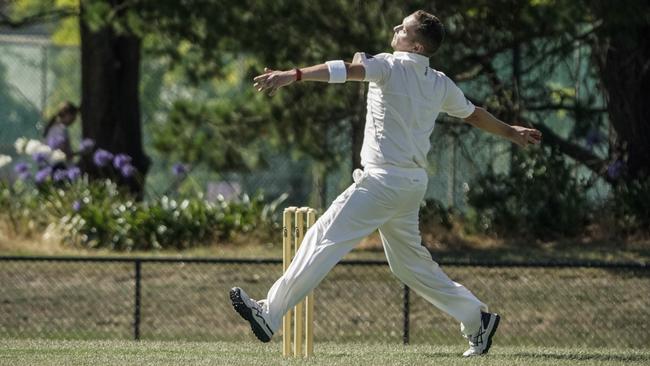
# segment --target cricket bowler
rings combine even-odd
[[[505,124],[482,108],[474,106],[450,78],[429,66],[429,61],[443,41],[445,30],[440,20],[432,14],[419,10],[405,17],[400,25],[395,26],[391,45],[394,52],[371,56],[364,53],[355,54],[351,63],[335,60],[312,66],[282,71],[266,69],[264,73],[254,78],[254,87],[259,91],[274,94],[279,88],[302,82],[342,83],[350,81],[368,82],[366,123],[361,154],[362,169],[353,173],[354,183],[335,199],[329,208],[306,233],[303,242],[288,269],[272,286],[264,300],[254,301],[239,287],[230,290],[230,297],[236,311],[249,322],[254,333],[261,341],[268,342],[281,325],[283,316],[317,286],[331,269],[366,236],[378,229],[391,271],[404,283],[432,304],[458,321],[462,333],[470,344],[463,356],[485,355],[489,350],[500,319],[499,315],[488,312],[488,307],[464,286],[451,280],[441,269],[421,242],[418,213],[427,188],[427,154],[430,149],[430,139],[438,114],[442,112],[465,121],[473,126],[509,140],[522,147],[539,144],[542,136],[538,130]],[[359,299],[360,303],[372,303],[372,299]]]

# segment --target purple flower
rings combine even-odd
[[[73,202],[72,207],[73,211],[75,212],[79,212],[83,206],[83,204],[79,201],[77,200]]]
[[[124,164],[120,169],[121,173],[123,177],[131,177],[136,171],[135,167],[133,165],[129,164]]]
[[[611,179],[615,179],[619,178],[622,172],[624,165],[622,161],[620,160],[616,160],[616,161],[609,165],[607,169],[607,174]]]
[[[74,181],[80,177],[81,176],[81,172],[79,167],[75,166],[71,166],[67,171],[67,177],[70,181]]]
[[[47,138],[47,145],[54,150],[56,149],[60,149],[65,145],[66,139],[64,135],[59,134],[55,134]]]
[[[24,171],[26,172],[22,172],[18,173],[18,179],[21,180],[26,180],[30,178],[31,177],[31,173],[28,171]]]
[[[14,168],[14,172],[20,174],[24,173],[28,173],[29,169],[30,168],[28,164],[23,162],[18,162],[20,163],[15,164]]]
[[[53,172],[52,177],[55,182],[59,182],[64,181],[67,177],[67,170],[63,169],[57,169],[57,170]]]
[[[113,154],[105,150],[100,148],[95,151],[93,158],[93,161],[97,167],[104,167],[109,164],[112,160],[113,158]]]
[[[175,176],[181,176],[186,175],[188,171],[188,167],[185,164],[179,163],[175,164],[174,164],[172,168],[172,171]]]
[[[38,171],[35,175],[35,182],[39,184],[44,182],[48,179],[49,179],[52,172],[52,168],[48,166]]]
[[[130,164],[132,160],[132,159],[129,155],[120,153],[120,154],[115,155],[115,156],[113,160],[113,166],[117,169],[121,169],[125,166]]]
[[[40,166],[42,166],[48,164],[49,160],[49,154],[42,152],[36,152],[32,157],[35,162]]]
[[[80,151],[81,153],[85,153],[89,152],[93,149],[95,145],[95,141],[93,139],[87,138],[85,138],[81,141],[80,146]]]

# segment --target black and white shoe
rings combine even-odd
[[[492,338],[499,324],[500,318],[498,314],[481,312],[481,325],[479,329],[476,333],[466,336],[464,336],[468,339],[470,348],[462,354],[466,357],[484,355],[489,351],[492,343]]]
[[[241,288],[235,287],[230,290],[229,294],[234,308],[239,314],[239,315],[250,323],[253,332],[258,339],[263,342],[269,342],[274,332],[271,330],[267,316],[264,312],[261,304],[250,298]]]

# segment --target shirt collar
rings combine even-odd
[[[419,65],[424,67],[428,67],[429,65],[429,58],[420,54],[401,51],[394,51],[393,55],[397,58],[399,59],[408,60],[413,62]]]

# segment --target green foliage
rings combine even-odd
[[[471,189],[468,193],[468,202],[475,212],[470,218],[475,228],[483,231],[494,232],[505,235],[533,236],[539,238],[548,238],[555,235],[575,235],[584,228],[589,218],[590,205],[587,199],[587,183],[576,177],[572,168],[557,150],[549,149],[537,149],[514,154],[509,173],[496,173],[491,171],[479,177],[470,185]]]
[[[53,30],[52,39],[55,44],[60,45],[79,45],[79,21],[74,17],[66,15],[77,14],[79,11],[79,4],[80,0],[13,0],[0,7],[0,11],[4,17],[4,20],[10,23],[18,23],[25,22],[26,26],[33,22],[40,23],[47,23],[49,28]]]
[[[257,166],[262,158],[260,150],[257,145],[262,141],[265,131],[260,125],[261,120],[254,111],[254,105],[241,105],[241,108],[233,109],[230,100],[222,99],[212,99],[211,101],[200,103],[189,100],[178,100],[173,105],[166,122],[162,124],[158,124],[158,128],[152,129],[154,147],[170,159],[181,161],[195,165],[205,163],[209,168],[219,171],[245,171],[249,168]]]
[[[230,239],[236,233],[256,233],[264,235],[274,229],[278,218],[277,209],[287,196],[283,196],[268,204],[261,193],[252,197],[245,195],[236,200],[228,201],[221,198],[214,202],[205,201],[200,195],[175,197],[163,196],[144,202],[135,202],[128,193],[122,191],[111,181],[91,181],[83,179],[73,183],[65,184],[46,183],[36,186],[19,181],[14,184],[0,183],[0,193],[1,220],[9,223],[15,234],[27,236],[42,232],[51,223],[63,236],[66,243],[93,248],[107,248],[118,250],[182,249]]]
[[[351,2],[342,0],[322,2],[244,0],[236,3],[218,2],[194,2],[192,7],[144,0],[134,5],[143,21],[136,31],[143,36],[148,51],[169,57],[174,70],[196,85],[218,79],[223,86],[233,54],[254,60],[245,72],[248,92],[238,86],[231,89],[247,95],[251,92],[250,76],[261,72],[264,66],[281,69],[310,65],[332,59],[350,59],[357,50],[373,53],[389,52],[393,26],[400,23],[406,14],[421,8],[439,15],[448,29],[448,38],[431,64],[455,79],[470,82],[462,86],[469,97],[486,105],[500,117],[509,122],[520,117],[549,124],[561,119],[565,131],[554,131],[573,144],[582,144],[588,133],[602,129],[603,104],[600,91],[594,86],[597,76],[590,61],[590,48],[583,41],[600,21],[590,5],[583,1],[523,1],[503,0],[478,3],[474,1],[438,2]],[[305,84],[283,89],[274,97],[263,101],[271,107],[255,111],[269,131],[261,137],[281,146],[289,146],[329,166],[341,160],[336,149],[323,132],[327,130],[334,136],[349,134],[351,123],[355,131],[362,129],[365,115],[363,85],[327,86]],[[249,99],[223,95],[230,110],[237,111],[249,105]],[[534,114],[520,113],[522,106],[532,106],[538,111]],[[192,140],[183,140],[182,150],[192,150]],[[212,113],[211,120],[224,121],[223,114]],[[194,103],[207,102],[199,96],[192,99]],[[600,147],[592,138],[587,145]],[[357,141],[352,141],[353,151],[358,151]],[[251,143],[243,138],[231,141]],[[245,124],[239,129],[243,131],[251,125]],[[163,123],[177,123],[171,118]],[[228,148],[220,144],[217,149]]]
[[[420,226],[427,226],[430,224],[435,224],[440,225],[447,230],[451,230],[453,226],[454,209],[445,207],[443,203],[435,199],[427,199],[421,204],[419,212]]]
[[[156,129],[156,147],[167,155],[176,155],[178,151],[191,156],[181,159],[188,162],[205,162],[220,170],[251,166],[248,157],[258,158],[253,150],[255,140],[264,142],[266,146],[292,149],[331,166],[341,160],[336,147],[328,138],[349,130],[350,120],[362,121],[365,116],[363,94],[358,85],[332,86],[307,84],[285,89],[274,99],[254,94],[251,79],[266,66],[273,68],[288,68],[313,64],[336,58],[350,60],[355,52],[362,50],[378,53],[388,50],[392,27],[385,25],[387,15],[401,20],[399,7],[372,3],[360,4],[342,1],[326,2],[273,2],[245,1],[224,6],[200,2],[191,7],[180,7],[171,3],[162,4],[145,1],[138,6],[146,25],[143,35],[148,52],[164,55],[171,60],[170,73],[197,86],[199,90],[191,90],[192,98],[177,101],[171,114]],[[213,137],[211,151],[196,152],[205,149],[204,136]],[[195,133],[199,138],[175,138]],[[216,90],[212,94],[201,91]]]
[[[278,146],[290,146],[330,166],[342,160],[329,137],[348,133],[350,124],[362,127],[364,115],[363,85],[302,84],[284,90],[268,100],[253,97],[249,78],[266,66],[281,69],[312,64],[335,58],[349,59],[356,50],[374,53],[390,51],[389,42],[394,25],[410,12],[421,7],[440,16],[448,31],[447,40],[431,64],[464,84],[467,95],[485,105],[509,123],[519,117],[552,127],[557,136],[547,142],[564,148],[566,153],[584,164],[610,155],[608,140],[600,131],[607,131],[601,89],[595,87],[597,79],[607,79],[594,64],[604,60],[613,35],[636,41],[628,35],[639,33],[639,23],[647,25],[647,5],[642,1],[628,1],[623,7],[616,3],[565,0],[424,2],[353,2],[341,0],[323,2],[243,0],[235,3],[224,1],[192,1],[190,6],[184,3],[147,0],[118,3],[101,0],[83,1],[85,20],[95,28],[110,24],[117,32],[132,32],[143,38],[145,52],[163,56],[171,65],[168,73],[159,68],[146,90],[171,91],[164,97],[182,95],[169,112],[152,103],[144,106],[146,111],[160,111],[154,138],[155,146],[168,157],[192,163],[206,162],[216,170],[252,168],[261,159],[256,140],[264,140]],[[551,166],[534,168],[531,178],[518,165],[522,157],[514,157],[513,177],[491,174],[481,179],[489,188],[475,198],[478,209],[477,221],[492,229],[530,232],[575,232],[584,220],[584,188],[553,149]],[[54,6],[77,6],[75,0],[21,0],[14,16],[23,18]],[[636,188],[630,185],[616,196],[629,211],[634,209]],[[214,93],[196,93],[196,89],[173,88],[177,78],[205,89],[224,89]],[[632,139],[632,135],[613,124],[619,139]],[[247,62],[238,72],[228,69],[243,59]],[[567,174],[545,174],[536,172],[553,168]],[[640,122],[623,120],[622,126],[636,126]],[[580,145],[597,150],[590,155]],[[635,218],[628,223],[635,227],[641,219]],[[557,203],[553,191],[563,198]],[[637,90],[627,91],[628,95],[639,94]]]
[[[0,218],[2,222],[8,224],[15,235],[29,237],[43,231],[48,225],[49,221],[47,212],[51,210],[51,206],[50,201],[39,200],[39,192],[37,188],[23,183],[19,181],[12,185],[0,179]]]
[[[615,220],[613,226],[625,234],[633,234],[639,232],[647,232],[650,227],[650,177],[643,180],[636,180],[629,182],[624,182],[613,188],[613,194],[611,198],[604,207],[604,211],[612,214]]]

